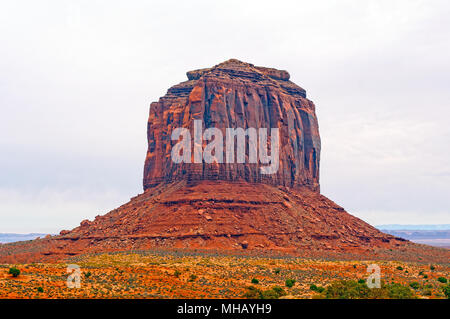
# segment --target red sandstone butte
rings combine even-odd
[[[158,101],[151,104],[148,125],[148,149],[144,171],[144,190],[163,182],[171,182],[179,180],[211,180],[244,181],[291,187],[303,186],[315,191],[319,191],[319,174],[320,140],[314,103],[307,99],[305,90],[290,81],[288,72],[268,68],[256,67],[251,64],[232,59],[211,68],[187,72],[188,80],[170,88],[165,96]],[[221,129],[225,137],[225,128],[278,128],[280,133],[280,165],[276,174],[262,174],[257,164],[249,164],[248,153],[245,163],[224,163],[220,165],[201,163],[175,164],[169,155],[175,142],[170,139],[172,131],[179,126],[192,130],[194,120],[201,120],[204,128],[213,127]]]
[[[0,263],[10,263],[40,261],[55,261],[80,254],[119,251],[152,249],[253,254],[259,255],[286,254],[294,256],[363,259],[386,259],[449,262],[450,251],[417,244],[383,233],[361,220],[347,213],[344,209],[320,194],[319,177],[320,140],[314,104],[306,98],[306,91],[289,80],[289,72],[256,66],[232,59],[210,68],[187,72],[188,80],[170,88],[165,96],[151,104],[148,125],[148,150],[145,162],[143,183],[144,192],[118,208],[92,221],[85,220],[75,229],[61,231],[59,235],[31,241],[0,245]],[[259,171],[260,164],[240,163],[187,163],[175,164],[171,159],[171,149],[177,141],[170,140],[173,129],[181,127],[192,130],[194,120],[201,120],[204,128],[215,127],[224,130],[228,128],[278,128],[280,133],[280,167],[274,175],[264,175]]]

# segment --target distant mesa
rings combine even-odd
[[[38,238],[44,238],[42,237],[48,236],[48,234],[38,233],[21,234],[11,233],[0,233],[0,243],[8,243],[12,242],[23,241],[32,240]]]

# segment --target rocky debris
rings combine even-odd
[[[402,251],[406,260],[429,260],[440,261],[449,259],[450,251],[415,244],[381,232],[359,219],[347,213],[332,201],[308,188],[292,188],[288,191],[271,185],[224,181],[220,182],[204,180],[193,183],[183,181],[161,185],[147,190],[127,203],[85,226],[80,226],[63,235],[56,236],[46,239],[4,245],[0,246],[0,263],[7,263],[61,260],[77,254],[128,250],[163,249],[207,250],[225,252],[241,251],[246,253],[285,254],[308,257],[342,256],[340,254],[351,254],[353,259],[375,259],[374,250],[377,258],[390,259],[391,250]],[[213,221],[207,221],[206,216],[210,216]],[[293,208],[285,207],[288,202]]]
[[[285,201],[284,200],[283,205],[288,208],[292,208],[292,206],[289,202]]]
[[[80,224],[81,227],[86,227],[90,225],[92,223],[88,220],[83,220]]]

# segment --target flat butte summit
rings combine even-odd
[[[59,235],[23,242],[0,245],[0,263],[13,263],[56,261],[80,254],[137,250],[167,250],[258,255],[281,255],[317,258],[414,260],[423,261],[446,262],[450,259],[450,251],[418,244],[383,233],[360,219],[353,216],[329,199],[320,194],[319,171],[321,145],[314,103],[307,99],[306,91],[291,81],[288,71],[262,67],[232,59],[212,67],[188,72],[188,80],[172,87],[156,102],[151,103],[147,129],[148,145],[143,177],[143,192],[125,204],[91,221],[85,219],[77,228],[61,231]],[[244,162],[211,162],[175,163],[170,154],[177,141],[170,138],[175,128],[187,128],[194,136],[193,127],[196,120],[202,122],[203,128],[218,128],[225,134],[226,128],[279,128],[279,168],[274,174],[262,174],[260,162],[250,162],[247,148]],[[206,143],[203,139],[199,148],[204,149]]]

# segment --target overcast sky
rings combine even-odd
[[[316,104],[322,143],[321,166],[321,188],[323,193],[351,213],[375,225],[392,223],[411,224],[450,223],[450,18],[450,3],[446,1],[279,1],[60,1],[10,1],[0,3],[0,232],[55,232],[76,227],[82,219],[90,219],[117,207],[142,191],[142,174],[147,144],[146,125],[150,103],[166,93],[169,87],[186,79],[185,71],[211,66],[233,57],[257,65],[289,70],[293,81],[307,90],[308,97]]]

